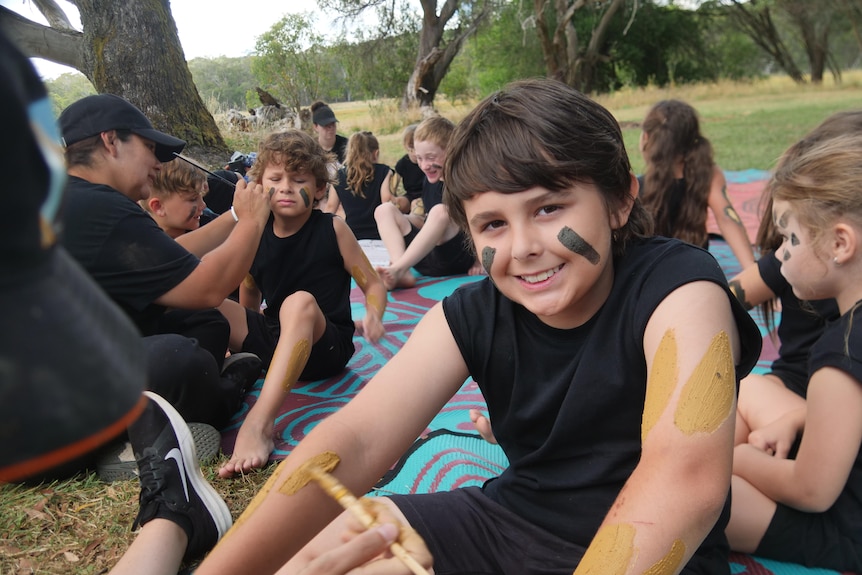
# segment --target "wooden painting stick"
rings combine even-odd
[[[358,499],[342,484],[336,478],[319,466],[310,466],[307,470],[311,478],[315,481],[346,510],[350,512],[367,528],[375,527],[374,517],[366,510]],[[390,546],[390,551],[400,560],[416,575],[429,575],[428,571],[414,558],[408,552],[399,542],[395,541]]]

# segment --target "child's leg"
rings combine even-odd
[[[739,476],[732,476],[731,491],[732,491],[730,520],[725,530],[731,549],[738,552],[751,553],[756,550],[768,528],[776,509],[776,504],[770,499]]]
[[[750,433],[775,421],[783,415],[793,410],[806,407],[805,400],[800,396],[787,388],[779,378],[771,374],[766,375],[752,374],[742,379],[739,391],[736,421],[735,444],[747,443]]]
[[[383,203],[375,209],[374,216],[380,236],[390,256],[390,261],[394,261],[402,256],[406,247],[404,237],[410,232],[411,228],[410,221],[406,215],[402,214],[394,204],[388,203]]]
[[[326,329],[326,320],[314,297],[307,292],[296,292],[285,299],[279,311],[280,335],[272,360],[267,370],[260,396],[248,413],[238,433],[234,451],[229,461],[219,471],[220,477],[229,477],[241,472],[246,472],[265,465],[274,446],[272,434],[275,420],[285,398],[298,379],[306,365],[313,345],[322,337]]]
[[[432,208],[427,217],[425,223],[414,239],[398,259],[390,251],[391,265],[387,268],[380,270],[381,276],[388,290],[403,287],[408,287],[415,282],[408,270],[430,253],[436,246],[453,238],[458,232],[458,227],[450,220],[447,208],[441,204]]]
[[[232,351],[239,351],[249,332],[246,308],[234,301],[226,298],[221,305],[217,308],[228,321],[230,325],[229,349]]]

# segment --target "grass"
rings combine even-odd
[[[702,116],[702,131],[713,143],[719,165],[728,170],[770,169],[784,148],[830,114],[840,110],[858,108],[862,99],[862,71],[846,72],[841,86],[828,81],[821,87],[797,86],[785,78],[777,77],[750,83],[726,83],[680,87],[625,90],[598,98],[623,125],[626,144],[636,173],[642,171],[643,163],[637,148],[640,122],[651,105],[662,98],[680,98],[694,105]],[[133,538],[129,528],[137,512],[138,485],[134,480],[103,485],[91,473],[63,481],[37,486],[0,485],[0,574],[104,573],[117,561]],[[347,135],[357,130],[372,130],[381,142],[381,161],[392,166],[403,153],[400,132],[403,126],[420,119],[418,111],[403,113],[394,101],[337,103],[332,106],[340,121],[340,133]],[[226,499],[234,517],[240,513],[269,474],[257,473],[240,479],[224,480],[216,478],[219,461],[205,467],[204,473]],[[222,128],[232,150],[253,151],[262,134],[244,134]],[[454,121],[460,120],[476,102],[453,105],[440,96],[440,112]]]

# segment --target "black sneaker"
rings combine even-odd
[[[255,354],[248,352],[241,352],[237,353],[233,353],[225,359],[221,372],[222,386],[237,390],[238,394],[241,396],[253,386],[262,373],[263,365],[261,359]]]
[[[201,473],[190,430],[178,412],[165,400],[153,392],[145,391],[150,401],[141,417],[129,427],[128,433],[138,464],[141,484],[140,509],[133,525],[133,530],[155,518],[167,519],[179,525],[188,535],[188,544],[184,558],[187,561],[198,558],[210,550],[232,525],[232,519],[226,504]]]

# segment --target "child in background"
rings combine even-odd
[[[203,198],[209,192],[206,173],[186,162],[174,161],[163,164],[153,181],[150,197],[139,202],[165,232],[174,239],[187,232],[199,228],[201,216],[206,205]]]
[[[328,455],[336,465],[332,472],[352,493],[366,493],[426,428],[427,424],[471,375],[488,403],[498,440],[511,464],[501,475],[480,486],[428,494],[380,498],[405,525],[401,535],[409,539],[414,528],[430,547],[435,573],[563,574],[601,572],[608,566],[621,575],[727,572],[727,543],[723,532],[728,510],[736,383],[758,359],[761,338],[757,327],[727,287],[722,270],[710,254],[676,239],[653,237],[650,217],[641,206],[619,126],[609,111],[559,81],[538,79],[518,82],[484,100],[462,121],[452,138],[445,170],[447,205],[454,221],[468,231],[490,277],[460,287],[426,313],[404,346],[348,404],[316,426],[290,454],[251,511],[198,568],[197,575],[244,572],[272,573],[288,561],[285,573],[301,572],[305,562],[339,543],[350,512],[335,518],[339,507],[315,485],[299,488],[296,470],[310,459]],[[382,557],[363,568],[362,573],[405,572],[396,558]],[[699,311],[695,322],[687,312],[695,305]]]
[[[387,203],[381,204],[375,211],[375,218],[380,235],[390,255],[390,266],[377,268],[388,290],[413,287],[417,281],[409,269],[414,266],[421,274],[436,277],[468,273],[476,259],[467,247],[465,235],[449,217],[447,206],[443,205],[443,165],[446,159],[446,147],[454,129],[452,122],[440,116],[435,116],[425,120],[416,128],[414,139],[417,161],[425,176],[422,197],[425,215],[425,222],[418,226],[413,217],[402,213],[395,204]]]
[[[231,324],[230,346],[232,351],[252,351],[268,365],[262,391],[240,427],[232,457],[218,472],[223,478],[264,466],[273,448],[273,425],[283,401],[296,381],[323,379],[342,371],[354,352],[353,337],[355,329],[369,341],[377,342],[384,332],[382,321],[387,295],[384,287],[345,221],[315,208],[330,183],[327,164],[332,158],[312,137],[298,130],[270,134],[261,144],[258,158],[250,172],[252,179],[271,192],[271,216],[265,228],[249,276],[240,288],[240,304],[227,299],[219,308]],[[366,312],[362,321],[352,321],[349,295],[351,276],[366,295]],[[262,298],[268,304],[261,314]]]
[[[343,208],[346,222],[355,235],[357,239],[381,239],[374,217],[374,210],[383,202],[390,202],[393,197],[390,192],[390,176],[392,171],[390,167],[377,162],[379,155],[379,142],[371,132],[363,131],[352,134],[348,141],[345,166],[339,169],[337,182],[328,197],[325,212],[336,213],[339,207]]]
[[[414,136],[417,124],[410,124],[403,130],[402,142],[406,152],[396,163],[395,168],[396,177],[392,188],[398,190],[399,184],[404,190],[405,194],[395,198],[400,210],[406,214],[424,214],[421,205],[422,192],[425,175],[417,163],[414,145]]]
[[[750,240],[741,219],[728,198],[724,174],[714,162],[711,143],[700,132],[697,112],[687,103],[677,100],[665,100],[656,104],[648,113],[643,123],[640,146],[646,164],[645,173],[640,179],[640,194],[646,208],[653,216],[656,223],[656,234],[680,239],[704,248],[708,248],[707,209],[711,210],[721,233],[743,269],[754,263],[755,259]]]
[[[862,132],[847,128],[844,135],[801,141],[784,154],[768,185],[773,203],[771,217],[783,240],[777,251],[782,273],[800,300],[836,299],[841,318],[830,322],[808,353],[807,396],[748,442],[735,446],[733,469],[733,507],[727,534],[733,549],[776,560],[847,572],[862,572],[862,387],[862,318],[858,311],[862,296]],[[800,435],[797,452],[787,453]]]

